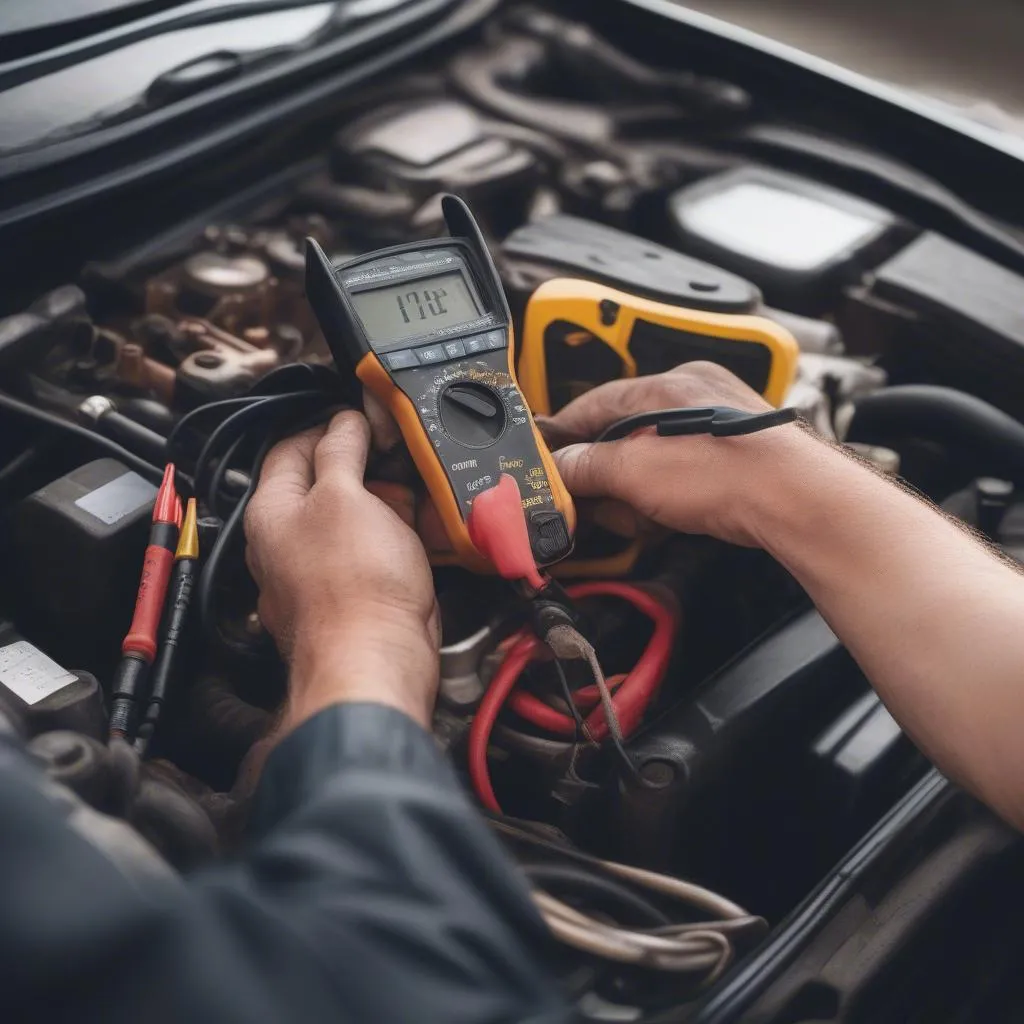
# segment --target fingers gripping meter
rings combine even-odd
[[[443,197],[443,215],[451,237],[404,244],[375,251],[335,267],[314,240],[307,240],[306,291],[338,366],[354,363],[356,375],[391,411],[442,518],[449,539],[461,564],[484,571],[489,565],[471,541],[466,521],[474,499],[509,474],[517,482],[534,559],[541,566],[557,562],[571,552],[575,521],[573,505],[536,426],[515,375],[513,330],[508,306],[494,265],[471,211],[462,200],[450,195]]]

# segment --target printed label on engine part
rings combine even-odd
[[[158,489],[151,483],[132,471],[128,471],[78,499],[74,505],[108,525],[113,525],[139,508],[153,502]]]
[[[0,683],[30,706],[43,700],[75,681],[77,677],[44,654],[27,641],[18,641],[0,649]]]

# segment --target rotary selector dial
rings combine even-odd
[[[506,407],[501,395],[489,385],[476,381],[459,381],[450,384],[441,391],[438,402],[438,408],[442,427],[453,440],[467,447],[476,449],[488,447],[498,440],[504,432],[507,420]]]

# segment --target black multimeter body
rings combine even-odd
[[[338,364],[354,364],[356,376],[388,406],[398,423],[411,454],[437,506],[453,549],[463,564],[480,570],[488,566],[469,538],[467,521],[474,498],[497,484],[503,473],[512,476],[518,485],[533,554],[540,566],[558,561],[571,551],[575,519],[572,504],[520,390],[513,368],[514,341],[509,310],[493,262],[467,205],[453,196],[445,196],[442,208],[451,237],[391,246],[335,267],[312,239],[307,242],[307,294]]]

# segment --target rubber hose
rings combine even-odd
[[[1024,424],[981,399],[955,389],[929,385],[906,385],[886,388],[856,400],[854,414],[845,440],[890,446],[897,439],[916,438],[935,441],[971,454],[972,471],[976,476],[989,475],[1024,483]]]

